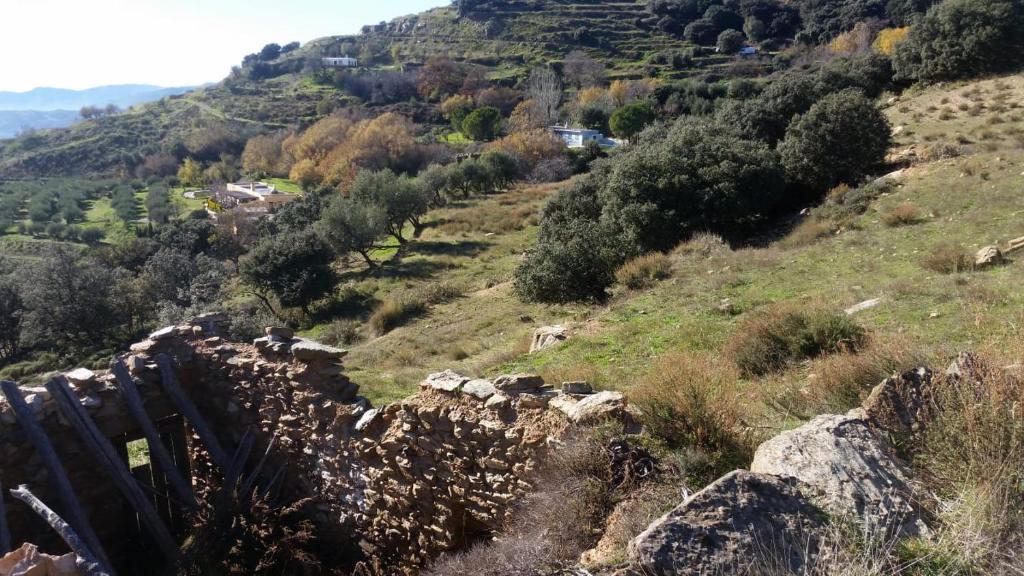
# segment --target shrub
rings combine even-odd
[[[725,472],[748,464],[753,452],[753,446],[743,430],[742,417],[736,401],[738,374],[729,366],[714,358],[686,353],[675,353],[660,359],[628,392],[631,403],[640,408],[643,423],[650,434],[672,448],[692,448],[707,455],[707,468],[697,472],[705,480],[710,480]]]
[[[793,119],[779,148],[787,179],[804,187],[812,197],[819,197],[840,183],[856,184],[883,162],[891,142],[891,126],[877,106],[857,90],[848,90],[824,97],[806,113]]]
[[[472,112],[462,121],[461,128],[461,132],[469,138],[476,141],[492,141],[500,134],[502,119],[500,111],[496,108],[487,106],[478,109]]]
[[[320,338],[324,343],[335,346],[348,346],[362,341],[365,337],[362,330],[362,324],[355,320],[344,319],[334,321],[327,326],[321,334]]]
[[[375,309],[369,320],[370,327],[377,336],[382,336],[403,325],[409,320],[426,312],[427,308],[427,303],[421,299],[409,296],[404,296],[393,298],[388,298]]]
[[[941,243],[935,247],[929,255],[925,257],[921,264],[926,269],[945,274],[962,272],[970,270],[973,266],[973,259],[969,253],[960,245],[952,243]]]
[[[856,351],[865,343],[866,331],[845,314],[789,304],[773,307],[749,317],[737,327],[727,346],[727,354],[746,377],[761,376],[783,369],[792,362],[821,355],[847,351]]]
[[[648,102],[638,102],[621,107],[612,114],[609,123],[612,130],[619,138],[633,139],[648,125],[656,120],[656,112]]]
[[[663,253],[655,252],[634,258],[621,266],[615,273],[616,281],[630,289],[637,290],[649,287],[658,281],[669,277],[671,272],[671,266],[669,257]]]
[[[796,248],[809,245],[821,238],[831,235],[833,231],[833,226],[830,222],[813,219],[805,219],[791,231],[779,244],[784,248]]]
[[[921,21],[912,27],[907,40],[899,45],[894,52],[894,66],[899,78],[926,82],[933,82],[978,76],[1011,68],[1021,62],[1019,56],[1024,50],[1024,4],[1019,0],[946,0],[933,7]]]
[[[915,204],[907,200],[896,205],[882,213],[881,218],[884,224],[890,227],[895,227],[916,224],[922,221],[921,209]]]
[[[893,374],[928,365],[931,358],[915,346],[908,344],[905,337],[890,337],[874,340],[856,353],[845,352],[815,359],[809,370],[814,377],[810,379],[807,393],[815,404],[813,411],[820,412],[841,413],[859,406],[865,397],[882,381]]]

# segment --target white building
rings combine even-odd
[[[322,63],[326,66],[340,68],[349,68],[358,67],[358,59],[346,56],[342,57],[322,57]]]
[[[613,139],[607,138],[599,131],[590,129],[553,126],[550,129],[553,134],[563,140],[569,148],[584,148],[589,142],[594,142],[603,147],[615,147],[621,143]]]

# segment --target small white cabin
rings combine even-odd
[[[584,148],[589,142],[594,142],[603,147],[612,147],[620,145],[616,141],[605,137],[600,131],[591,129],[562,127],[563,126],[554,126],[550,128],[551,133],[563,140],[568,148]]]
[[[358,67],[358,59],[346,56],[342,57],[322,57],[322,63],[326,66],[340,68],[351,68]]]

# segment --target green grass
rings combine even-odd
[[[351,376],[374,401],[397,399],[415,389],[415,384],[428,372],[450,367],[475,375],[492,375],[507,371],[538,371],[550,380],[585,378],[604,388],[624,389],[658,357],[678,350],[705,351],[718,355],[744,315],[779,301],[822,302],[837,310],[880,296],[882,305],[858,314],[856,320],[875,335],[919,345],[943,357],[965,350],[1004,349],[1021,338],[1024,324],[1024,291],[1019,290],[1023,259],[985,271],[945,275],[926,270],[920,263],[935,246],[947,242],[960,243],[970,250],[1024,236],[1023,151],[1008,144],[995,152],[980,151],[971,157],[920,164],[906,171],[902,182],[840,233],[789,250],[777,246],[715,253],[709,258],[674,256],[673,277],[643,292],[621,290],[604,306],[549,306],[520,303],[511,293],[510,278],[523,250],[533,243],[535,227],[491,234],[461,228],[452,222],[471,213],[478,222],[490,211],[502,209],[501,198],[489,198],[434,213],[433,220],[448,223],[429,229],[421,240],[432,248],[414,245],[401,263],[406,270],[430,270],[424,277],[399,273],[363,281],[365,288],[382,297],[427,282],[446,281],[464,284],[467,296],[435,307],[385,336],[355,346],[347,364]],[[526,354],[526,342],[535,327],[555,323],[572,323],[577,334],[562,346],[534,355]],[[885,225],[880,214],[903,202],[914,202],[925,216],[919,224],[892,228]],[[806,384],[810,367],[796,365],[780,377],[793,391]],[[472,254],[443,254],[439,246],[455,247],[481,241],[480,251]],[[972,176],[962,176],[966,159],[983,167]],[[792,426],[792,415],[775,415],[771,425]],[[739,315],[723,314],[717,307],[727,298]],[[943,132],[931,120],[913,130]],[[527,204],[540,207],[540,198]]]
[[[269,178],[264,181],[272,185],[282,192],[293,194],[302,194],[303,192],[302,187],[288,179],[278,178]]]

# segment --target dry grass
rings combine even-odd
[[[962,245],[951,243],[940,243],[922,260],[921,265],[926,269],[945,274],[956,273],[968,271],[973,268],[973,258]]]
[[[374,334],[381,336],[401,326],[410,320],[425,313],[429,306],[442,303],[458,297],[464,293],[462,289],[446,282],[440,282],[427,285],[413,292],[391,296],[382,302],[374,311],[369,319],[369,325]]]
[[[908,201],[904,201],[887,210],[881,214],[882,221],[886,226],[895,227],[920,223],[923,219],[921,209],[915,204]]]
[[[615,273],[616,281],[620,284],[630,289],[637,290],[647,288],[659,281],[668,278],[671,274],[671,261],[665,253],[653,252],[635,258],[622,265]]]
[[[793,229],[779,244],[782,248],[789,249],[804,247],[811,244],[820,239],[828,236],[833,233],[833,227],[830,222],[813,219],[806,219]]]
[[[630,401],[640,409],[645,427],[651,435],[673,448],[684,448],[697,451],[703,455],[701,469],[690,470],[688,476],[695,476],[706,482],[729,470],[747,465],[752,457],[755,444],[743,425],[742,413],[737,402],[739,373],[728,364],[710,356],[680,352],[662,357],[628,392]]]
[[[831,311],[820,306],[794,302],[788,302],[771,306],[749,315],[735,330],[726,347],[726,355],[746,377],[762,376],[783,369],[792,362],[821,355],[844,352],[857,352],[866,342],[866,333],[857,323],[844,314]]]

